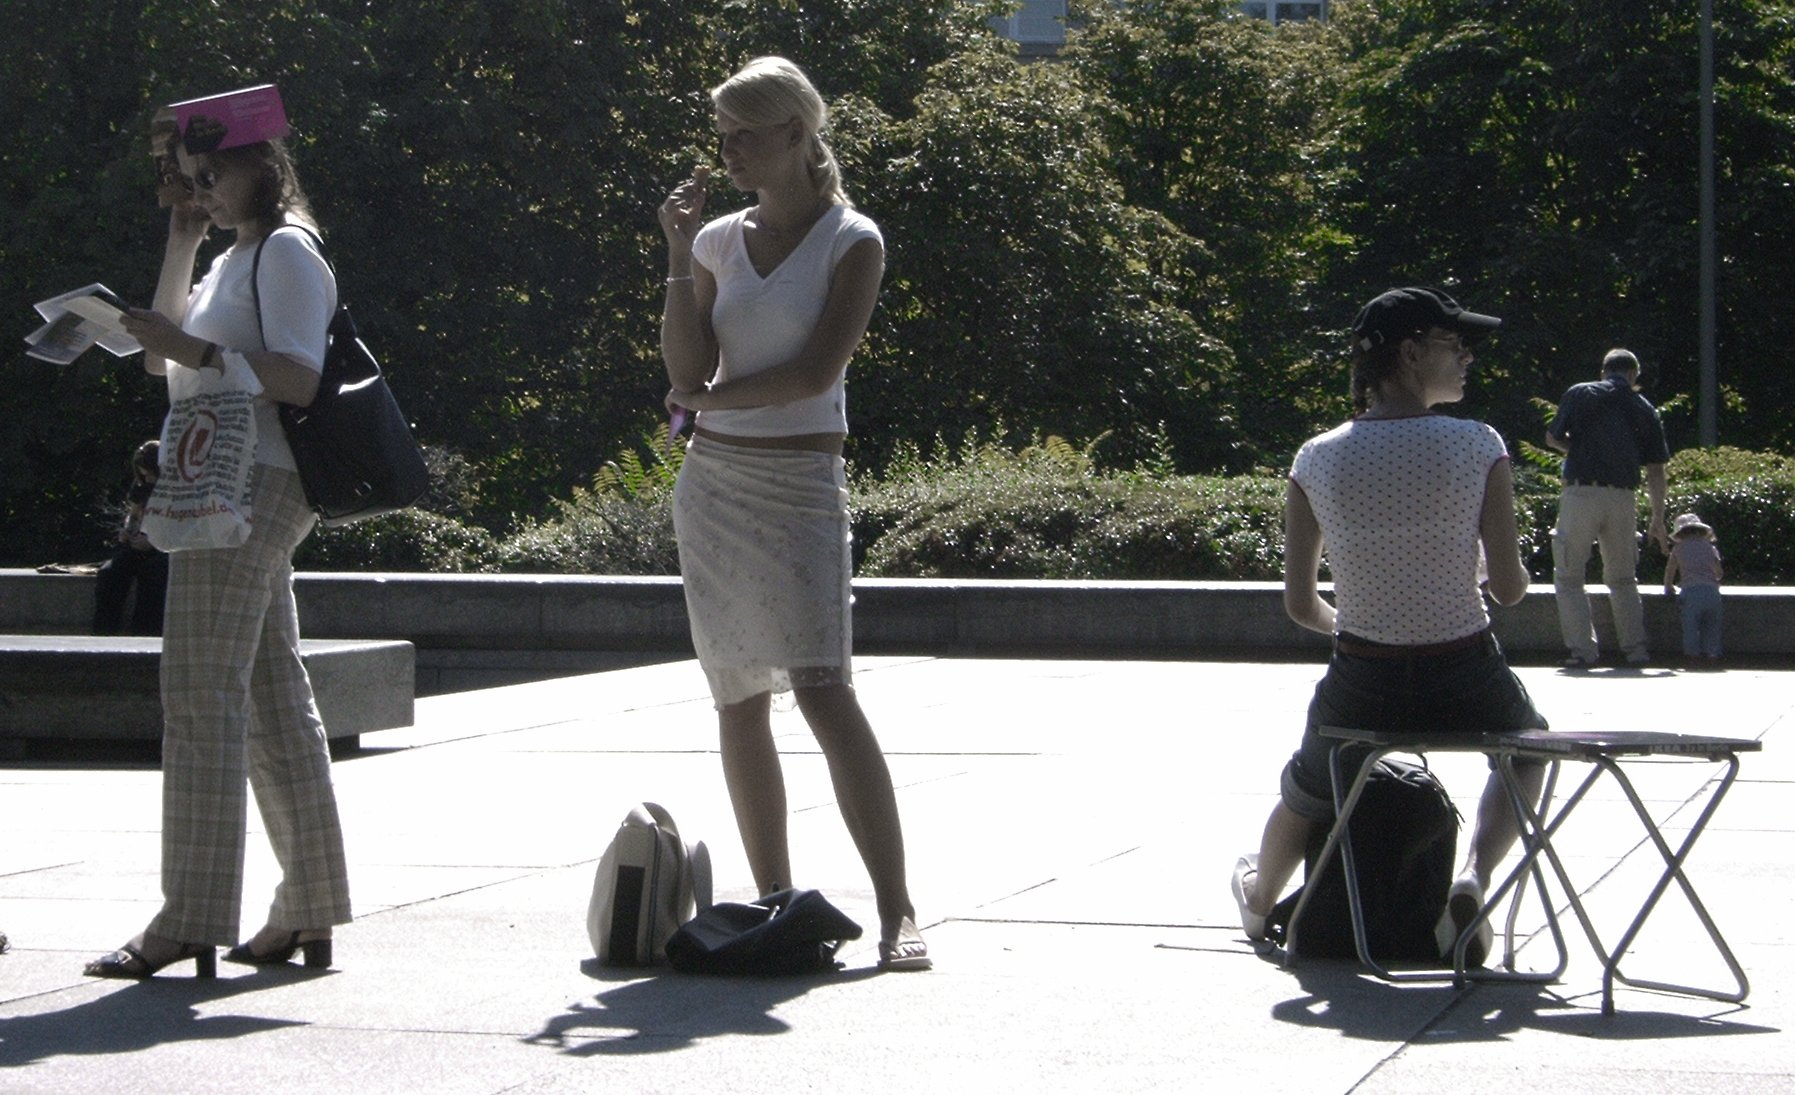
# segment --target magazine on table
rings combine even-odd
[[[55,364],[69,364],[92,346],[97,345],[120,358],[144,349],[122,326],[122,314],[129,306],[103,284],[95,283],[35,304],[35,309],[46,323],[25,338],[30,356]]]

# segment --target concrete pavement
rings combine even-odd
[[[1286,971],[1245,944],[1225,882],[1235,856],[1254,846],[1320,664],[860,658],[856,681],[890,757],[906,825],[914,894],[938,967],[929,974],[878,975],[870,888],[841,823],[819,754],[795,711],[775,715],[789,783],[798,884],[818,888],[869,929],[836,975],[805,979],[725,980],[604,969],[591,962],[583,918],[596,860],[629,805],[654,798],[713,850],[720,898],[753,896],[719,773],[709,703],[694,663],[681,662],[419,700],[412,728],[372,734],[336,765],[358,920],[337,933],[335,970],[322,975],[221,965],[216,983],[193,981],[191,964],[144,984],[83,979],[80,965],[138,930],[157,905],[159,774],[146,764],[0,765],[0,923],[14,949],[0,958],[0,1092],[657,1092],[662,1091],[993,1092],[1782,1092],[1795,1091],[1791,932],[1780,912],[1795,903],[1795,851],[1786,796],[1795,775],[1795,671],[1520,673],[1555,726],[1705,730],[1764,740],[1695,852],[1688,871],[1752,979],[1744,1006],[1621,988],[1616,1017],[1599,1015],[1599,970],[1579,936],[1563,981],[1554,987],[1386,985],[1339,963],[1307,963]],[[1618,934],[1657,860],[1615,790],[1604,784],[1560,841],[1598,924]],[[1673,891],[1623,967],[1639,977],[1725,978]],[[1653,808],[1673,816],[1717,771],[1707,762],[1659,762],[1632,769]],[[258,925],[276,873],[258,827],[249,847],[245,931]],[[1484,779],[1481,758],[1443,755],[1434,764],[1465,811]]]

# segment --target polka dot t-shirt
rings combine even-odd
[[[1321,528],[1335,589],[1336,629],[1377,642],[1412,646],[1444,642],[1477,633],[1490,623],[1478,586],[1482,556],[1480,520],[1488,473],[1508,453],[1499,435],[1485,424],[1438,414],[1394,419],[1356,419],[1308,441],[1294,459],[1290,478],[1305,494]]]

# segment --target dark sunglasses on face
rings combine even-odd
[[[218,173],[211,169],[207,168],[198,171],[192,176],[180,175],[179,180],[184,189],[190,194],[199,191],[213,191],[220,181]]]
[[[1451,352],[1461,356],[1471,352],[1470,346],[1461,335],[1455,334],[1440,336],[1432,336],[1424,334],[1414,336],[1418,341],[1433,342],[1448,346]]]

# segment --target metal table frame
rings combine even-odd
[[[1469,980],[1557,981],[1568,964],[1568,952],[1558,915],[1549,896],[1541,858],[1550,866],[1568,904],[1603,967],[1602,1012],[1612,1015],[1614,983],[1729,1002],[1742,1002],[1750,990],[1747,977],[1683,870],[1696,842],[1737,777],[1742,753],[1759,751],[1762,745],[1754,740],[1645,731],[1594,732],[1530,730],[1496,735],[1382,732],[1323,726],[1318,733],[1336,741],[1329,755],[1337,817],[1309,876],[1319,876],[1338,847],[1342,858],[1356,948],[1362,965],[1387,981],[1451,981],[1459,987]],[[1476,752],[1491,756],[1519,823],[1524,854],[1488,896],[1477,918],[1457,939],[1451,970],[1390,970],[1369,953],[1348,824],[1377,760],[1391,753]],[[1666,867],[1614,948],[1605,947],[1552,841],[1604,773],[1615,779]],[[1723,990],[1628,977],[1620,969],[1622,959],[1673,880],[1679,886],[1735,981],[1733,989]],[[1672,849],[1621,766],[1622,758],[1665,757],[1725,763],[1725,773],[1711,788],[1698,816],[1678,846]],[[1513,932],[1528,878],[1535,882],[1557,957],[1551,969],[1517,970]],[[1500,968],[1466,968],[1466,950],[1478,926],[1513,892],[1504,933],[1504,955]],[[1548,774],[1537,810],[1523,795],[1515,769],[1517,760],[1548,764]],[[1551,799],[1564,761],[1589,763],[1590,772],[1570,795],[1554,807]],[[1294,959],[1301,917],[1312,891],[1306,890],[1292,915],[1285,944],[1285,964]],[[1342,756],[1355,746],[1366,754],[1352,779],[1347,780]]]

